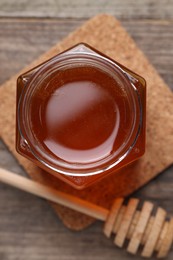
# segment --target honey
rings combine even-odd
[[[142,78],[104,56],[89,46],[80,44],[61,54],[56,56],[47,62],[19,77],[18,82],[17,123],[17,137],[16,144],[18,152],[33,161],[40,167],[66,182],[77,188],[83,188],[97,180],[117,170],[140,157],[144,153],[145,147],[145,83]]]

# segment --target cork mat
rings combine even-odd
[[[173,94],[144,55],[138,48],[135,43],[121,25],[114,17],[107,15],[98,15],[87,22],[81,27],[40,57],[26,68],[22,71],[20,71],[18,75],[27,70],[60,52],[80,42],[85,42],[133,70],[144,77],[147,82],[147,139],[145,156],[136,163],[116,174],[109,176],[97,184],[82,191],[77,191],[66,184],[49,175],[38,168],[26,159],[17,154],[15,150],[15,104],[16,82],[17,74],[13,77],[0,88],[0,126],[1,136],[3,140],[19,162],[24,168],[31,178],[37,181],[54,187],[65,192],[75,195],[108,208],[116,196],[125,196],[130,194],[153,178],[167,167],[173,163]],[[92,223],[94,220],[88,217],[58,205],[52,204],[59,217],[67,227],[76,230],[82,229]]]

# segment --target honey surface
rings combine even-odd
[[[31,100],[30,109],[30,113],[31,129],[36,139],[44,148],[46,152],[55,158],[71,163],[76,164],[92,163],[105,158],[116,152],[126,139],[132,123],[131,112],[129,101],[122,85],[119,81],[100,69],[93,67],[82,66],[67,69],[52,74],[43,81],[37,88]]]

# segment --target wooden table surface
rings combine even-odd
[[[0,0],[0,83],[4,82],[26,65],[64,37],[71,31],[79,26],[90,17],[99,13],[106,12],[116,16],[122,23],[158,71],[168,85],[173,89],[173,0],[141,0],[137,1],[129,0],[100,1],[78,0],[37,0],[33,1],[21,0]],[[73,232],[64,227],[46,201],[25,193],[0,183],[0,260],[76,260],[80,259],[87,260],[103,260],[117,259],[121,260],[136,259],[142,259],[139,257],[133,257],[122,250],[117,249],[110,240],[104,237],[102,230],[102,223],[97,222],[82,232]],[[150,200],[166,209],[169,213],[173,214],[173,167],[170,167],[147,185],[133,195],[144,200]],[[2,141],[0,144],[0,166],[24,175],[24,171],[18,165],[14,158],[8,151]],[[167,259],[173,259],[173,248]]]

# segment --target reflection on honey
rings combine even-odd
[[[97,69],[92,67],[81,67],[66,70],[57,75],[51,75],[51,80],[44,81],[34,95],[30,107],[32,129],[38,142],[42,143],[45,149],[54,156],[70,163],[85,164],[100,160],[108,156],[119,148],[124,140],[131,124],[130,108],[127,96],[125,94],[117,84],[115,80],[108,75]]]

